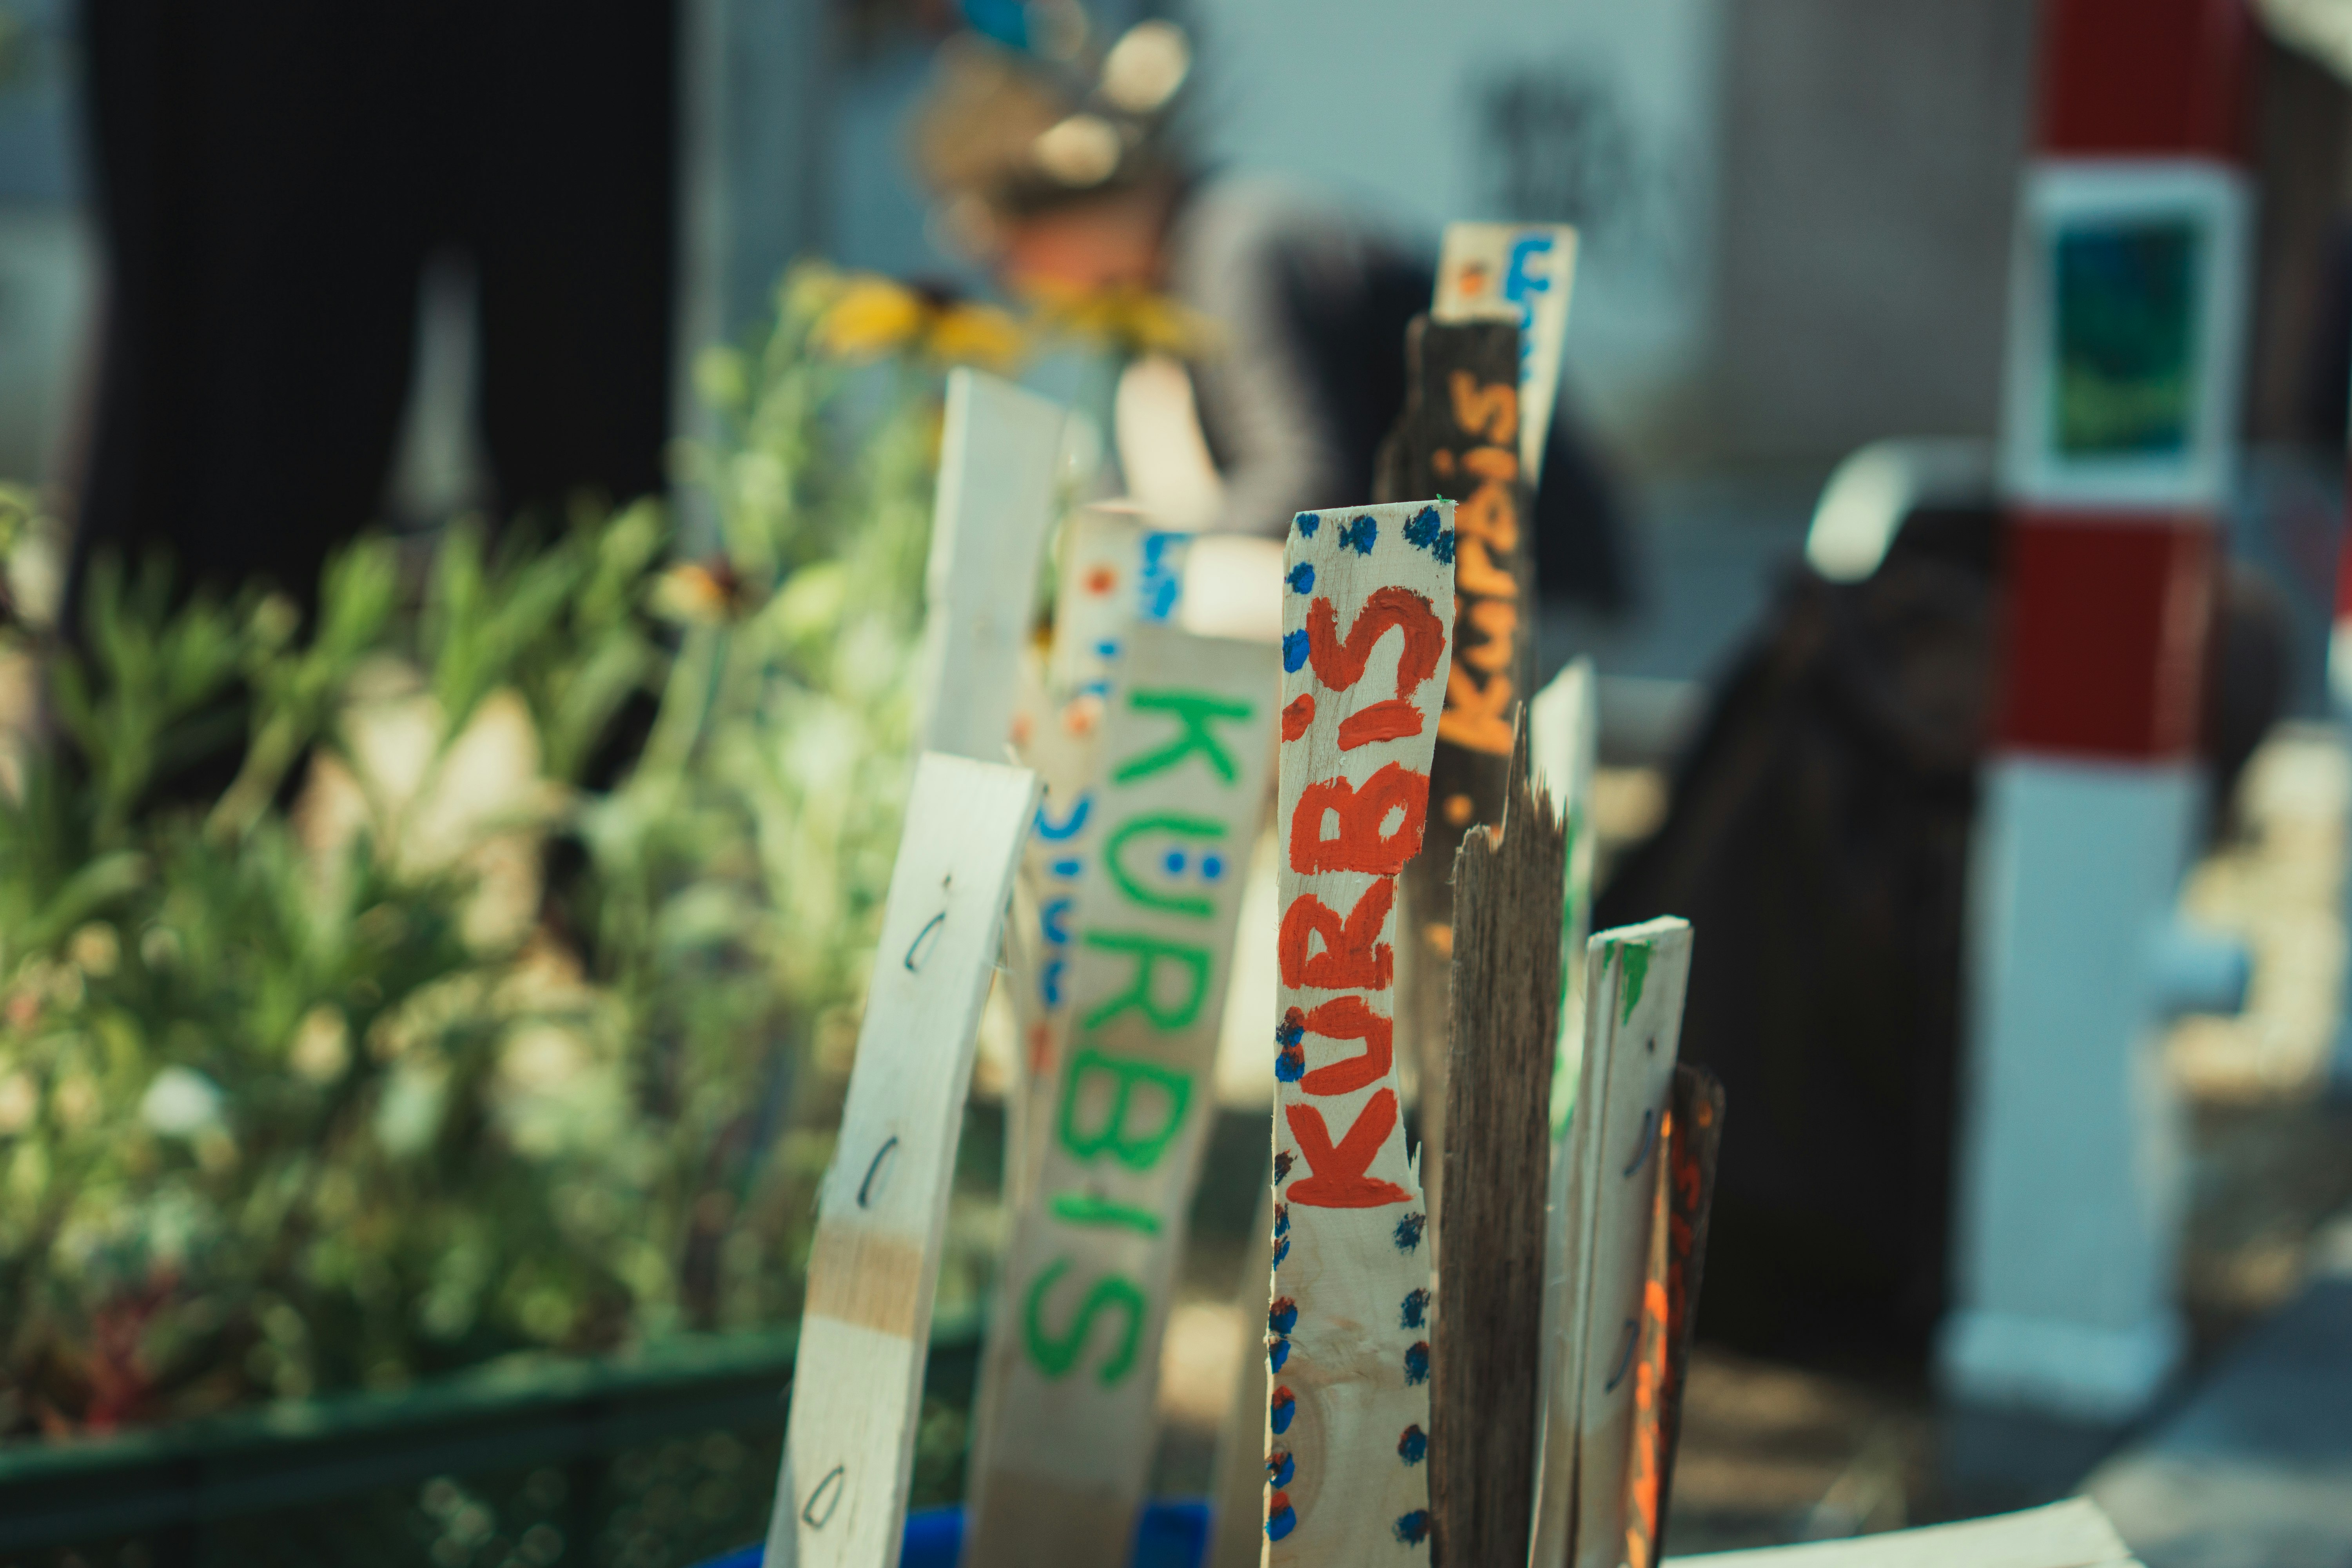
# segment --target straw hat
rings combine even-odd
[[[1060,62],[971,35],[958,36],[942,51],[938,74],[914,120],[911,150],[919,175],[949,207],[951,223],[963,229],[1046,209],[1085,196],[1139,184],[1173,167],[1167,121],[1192,64],[1189,39],[1174,24],[1157,20],[1139,23],[1097,57],[1078,45]]]

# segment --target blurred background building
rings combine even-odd
[[[1162,12],[1192,29],[1200,53],[1184,129],[1210,166],[1275,174],[1356,205],[1406,245],[1432,248],[1441,222],[1462,215],[1576,222],[1585,236],[1567,361],[1574,404],[1635,483],[1653,531],[1655,637],[1601,642],[1612,674],[1686,679],[1720,654],[1729,611],[1700,590],[1746,584],[1800,530],[1830,466],[1862,444],[1890,435],[1991,437],[1997,416],[2006,255],[2034,78],[2032,0],[1684,0],[1632,9],[1581,0],[1479,0],[1424,15],[1404,8],[1372,27],[1348,4],[1104,0],[1089,12],[1097,38]],[[744,329],[790,258],[822,253],[846,266],[978,287],[982,277],[936,230],[906,157],[906,123],[944,37],[967,20],[948,0],[859,0],[775,5],[695,0],[680,6],[677,358]],[[75,473],[100,288],[78,142],[74,11],[68,0],[12,0],[0,59],[0,469],[58,483]],[[2331,452],[2342,442],[2347,110],[2340,84],[2301,53],[2266,43],[2261,99],[2262,286],[2248,411],[2251,439]],[[427,517],[481,495],[464,278],[436,269],[424,280],[412,411],[390,509]],[[2256,542],[2315,566],[2321,548],[2296,519],[2328,508],[2286,477],[2283,537]],[[1043,29],[1053,7],[997,0],[967,9],[982,30]],[[681,368],[675,404],[681,426],[698,417]],[[2306,664],[2301,693],[2316,702],[2315,665]]]

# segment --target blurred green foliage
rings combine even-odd
[[[699,376],[726,435],[680,460],[715,503],[723,546],[711,559],[677,563],[658,506],[583,512],[555,539],[499,541],[454,527],[419,566],[388,541],[362,540],[331,563],[309,620],[279,596],[175,599],[160,566],[94,573],[76,654],[15,617],[0,656],[0,695],[45,680],[48,735],[5,751],[0,842],[0,1433],[91,1431],[336,1387],[385,1386],[520,1349],[592,1350],[659,1333],[790,1320],[898,829],[913,724],[911,680],[940,423],[940,358],[915,342],[863,369],[814,349],[848,281],[808,268],[785,280],[773,325],[754,343],[708,356]],[[20,563],[43,524],[26,495],[0,493],[0,552]]]

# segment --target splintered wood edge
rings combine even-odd
[[[1540,1359],[1549,1139],[1549,1102],[1559,997],[1559,935],[1565,869],[1565,827],[1556,810],[1531,789],[1528,718],[1522,706],[1517,720],[1501,826],[1467,834],[1456,858],[1447,1123],[1457,1131],[1444,1150],[1444,1183],[1451,1195],[1438,1220],[1439,1301],[1432,1369],[1432,1508],[1441,1552],[1461,1563],[1524,1562],[1529,1546],[1543,1392],[1527,1373]]]

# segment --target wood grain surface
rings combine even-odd
[[[1282,736],[1276,820],[1281,844],[1277,1014],[1274,1032],[1274,1276],[1265,1345],[1274,1386],[1267,1398],[1265,1531],[1267,1568],[1351,1568],[1424,1561],[1429,1535],[1426,1470],[1431,1278],[1420,1173],[1407,1146],[1399,1089],[1393,1008],[1398,875],[1423,840],[1431,757],[1444,689],[1453,605],[1454,507],[1440,501],[1299,513],[1286,549]]]
[[[889,892],[835,1152],[820,1190],[818,1232],[796,1356],[782,1466],[766,1548],[769,1568],[891,1568],[898,1561],[949,1197],[982,1005],[993,974],[1017,858],[1036,803],[1037,779],[1029,771],[928,752],[919,762]]]
[[[1527,728],[1522,721],[1512,755],[1500,830],[1474,831],[1462,843],[1454,871],[1451,1068],[1447,1083],[1446,1205],[1439,1218],[1437,1325],[1432,1378],[1431,1481],[1438,1562],[1448,1564],[1525,1563],[1531,1528],[1541,1405],[1538,1383],[1529,1375],[1539,1361],[1550,1141],[1548,1111],[1558,1026],[1565,839],[1559,816],[1530,787]]]

